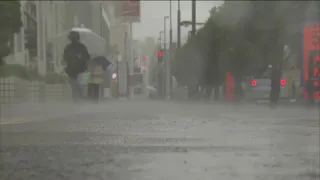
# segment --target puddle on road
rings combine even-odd
[[[121,158],[128,159],[132,162],[136,162],[129,169],[130,175],[133,179],[146,180],[150,180],[151,177],[156,180],[165,179],[175,179],[192,180],[199,179],[203,180],[215,178],[216,179],[221,179],[254,180],[268,178],[275,179],[300,180],[305,178],[300,175],[306,172],[310,172],[313,167],[309,165],[301,166],[296,158],[286,158],[282,155],[278,155],[270,153],[259,153],[259,156],[253,155],[253,152],[239,152],[242,156],[237,155],[233,152],[213,152],[209,153],[199,152],[190,152],[185,154],[162,153],[148,154],[136,154],[135,156],[125,155],[121,156]]]

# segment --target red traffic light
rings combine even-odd
[[[159,57],[162,57],[163,54],[162,51],[159,51],[158,54]]]

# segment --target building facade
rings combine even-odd
[[[56,52],[52,49],[54,48],[51,42],[53,38],[60,34],[68,31],[74,27],[80,27],[82,24],[106,40],[107,44],[106,50],[110,50],[111,32],[111,28],[115,22],[112,9],[112,5],[106,1],[21,1],[21,17],[23,24],[21,31],[14,36],[14,42],[13,53],[6,58],[7,62],[19,64],[26,66],[30,68],[37,69],[40,75],[44,75],[51,71],[60,71],[62,66],[61,59],[57,58],[62,52]]]
[[[24,38],[25,34],[24,30],[25,28],[25,24],[27,17],[25,13],[26,3],[27,2],[23,1],[21,3],[21,10],[20,8],[21,16],[21,20],[23,24],[19,33],[16,33],[13,38],[13,46],[12,53],[8,56],[5,59],[7,63],[14,64],[20,64],[26,66],[27,66],[28,62],[28,53],[25,49],[25,40]]]
[[[92,30],[92,31],[100,36],[106,40],[107,44],[107,49],[111,48],[110,47],[110,29],[112,18],[109,14],[108,12],[109,8],[105,5],[104,1],[69,1],[67,2],[66,3],[66,18],[65,25],[67,29],[71,29],[74,27],[79,27],[84,26],[84,27]]]
[[[66,5],[66,1],[33,1],[36,3],[37,13],[37,65],[38,71],[40,75],[45,75],[49,72],[55,72],[58,65],[55,59],[55,55],[53,52],[53,47],[50,41],[59,34],[65,31],[66,27],[64,23],[66,15],[65,13]]]
[[[23,34],[24,32],[24,37],[22,34],[22,36],[24,40],[24,46],[26,54],[26,62],[28,63],[25,65],[31,69],[36,69],[37,65],[36,59],[37,55],[37,15],[36,4],[32,1],[23,1],[21,5],[22,5],[23,10],[22,17],[23,27],[21,32],[19,33]]]

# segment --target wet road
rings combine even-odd
[[[50,180],[65,179],[80,180],[84,179],[131,180],[223,180],[235,179],[240,180],[269,180],[273,179],[282,180],[290,180],[319,179],[319,118],[316,110],[308,110],[294,107],[271,110],[263,106],[195,103],[183,103],[159,101],[119,101],[96,105],[69,106],[71,113],[56,117],[52,116],[48,119],[21,121],[14,123],[6,122],[1,125],[1,163],[0,177],[5,180],[14,179]]]

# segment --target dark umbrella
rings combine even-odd
[[[91,60],[90,59],[89,66],[89,67],[93,67],[97,65],[101,65],[105,71],[111,63],[106,57],[102,56],[97,56],[95,57]]]

